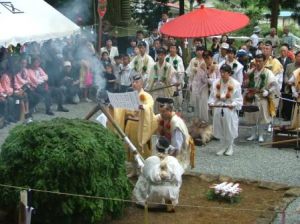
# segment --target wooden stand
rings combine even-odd
[[[296,142],[297,136],[297,130],[293,129],[283,129],[279,127],[274,127],[273,130],[273,137],[272,141],[275,142],[289,140],[296,140],[291,142],[287,141],[282,143],[272,144],[272,147],[275,148],[295,148],[297,145],[297,140]]]

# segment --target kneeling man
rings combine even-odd
[[[135,187],[133,191],[133,197],[137,204],[143,206],[147,203],[149,207],[158,207],[162,205],[167,204],[167,211],[173,212],[175,207],[178,203],[179,194],[182,181],[182,175],[185,171],[174,156],[169,156],[168,152],[170,148],[170,144],[168,140],[164,137],[160,137],[156,145],[157,155],[152,156],[146,159],[144,166]]]

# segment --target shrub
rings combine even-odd
[[[71,120],[59,118],[49,121],[34,122],[28,125],[20,125],[13,129],[3,145],[0,157],[0,183],[12,185],[29,187],[35,189],[64,192],[112,198],[128,199],[131,191],[125,168],[125,156],[123,144],[112,132],[95,123],[77,119]],[[95,223],[109,216],[115,217],[121,215],[124,207],[124,202],[84,198],[33,192],[33,205],[38,211],[33,217],[33,223]],[[0,200],[1,208],[12,211],[17,209],[19,197],[19,192],[9,189],[0,188]]]

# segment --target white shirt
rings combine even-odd
[[[119,76],[120,78],[120,85],[129,86],[131,85],[131,79],[133,75],[132,70],[129,65],[129,63],[127,66],[123,66],[122,64],[121,69]]]

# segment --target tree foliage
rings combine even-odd
[[[62,118],[58,118],[50,121],[35,122],[28,125],[20,125],[13,129],[3,145],[0,157],[0,183],[37,189],[112,198],[128,199],[130,194],[130,186],[127,177],[124,163],[125,157],[123,144],[112,132],[95,123],[78,119],[70,120]],[[54,223],[58,224],[79,223],[94,223],[108,216],[116,216],[121,215],[124,205],[122,201],[101,200],[33,192],[33,205],[37,210],[37,214],[33,216],[33,223]],[[12,211],[17,209],[19,192],[10,189],[0,188],[0,208]]]
[[[148,0],[142,1],[136,0],[132,0],[132,16],[140,25],[145,26],[147,30],[151,30],[156,27],[158,26],[158,22],[160,21],[161,17],[162,12],[168,13],[169,12],[169,8],[166,4],[170,1],[168,0],[156,0],[158,1]]]

